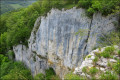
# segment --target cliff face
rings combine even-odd
[[[36,21],[33,31],[32,30],[30,38],[28,41],[28,47],[25,46],[21,44],[18,45],[13,47],[13,48],[15,55],[16,60],[22,61],[23,62],[30,68],[33,75],[35,75],[41,72],[44,73],[44,70],[50,67],[52,67],[58,75],[62,78],[70,69],[74,69],[75,67],[80,66],[82,61],[83,61],[83,56],[88,54],[95,46],[99,46],[98,42],[100,37],[103,33],[105,34],[114,29],[115,28],[113,22],[116,22],[118,18],[114,16],[110,16],[104,17],[99,13],[94,14],[92,19],[88,18],[85,14],[85,10],[83,9],[78,9],[74,8],[64,11],[65,10],[60,11],[56,9],[52,9],[50,13],[45,17],[39,17]],[[80,33],[80,35],[75,35],[75,31],[76,32],[79,31]]]

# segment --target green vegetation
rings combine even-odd
[[[87,71],[87,67],[83,67],[82,70],[82,72],[86,73]]]
[[[10,4],[10,6],[16,9],[21,8],[22,8],[22,6],[18,4]]]
[[[95,67],[91,67],[89,70],[88,74],[93,75],[95,75],[98,71],[99,70]]]
[[[96,55],[94,60],[93,58],[93,63],[96,63],[97,62],[99,58],[98,58]]]
[[[54,68],[50,68],[45,71],[45,75],[41,73],[36,75],[34,78],[36,80],[36,79],[41,80],[60,80],[60,79],[55,73],[53,69]]]
[[[104,58],[109,58],[111,54],[112,56],[114,53],[115,48],[112,46],[113,47],[109,47],[105,48],[105,49],[101,54],[101,56],[106,57]]]
[[[61,79],[57,76],[52,68],[50,68],[45,71],[45,75],[41,73],[36,75],[34,78],[32,76],[30,70],[29,70],[25,67],[23,63],[19,62],[15,62],[11,60],[7,59],[9,58],[1,54],[0,55],[0,67],[1,65],[0,71],[1,75],[0,73],[0,79],[4,80],[8,79],[21,80],[37,80],[35,79],[41,80],[45,80],[43,79],[50,80],[59,80]]]
[[[72,73],[67,73],[69,74],[65,75],[64,79],[67,80],[85,80],[85,78],[74,74]]]
[[[101,57],[101,53],[97,52],[95,52],[95,55],[100,58]]]
[[[30,70],[29,71],[26,67],[22,66],[25,65],[20,62],[14,62],[10,60],[5,56],[1,54],[0,55],[0,67],[1,65],[0,71],[1,75],[0,73],[0,79],[4,80],[7,79],[16,79],[16,80],[20,79],[24,80],[22,79],[28,80],[29,79],[33,79],[31,75]]]
[[[56,75],[53,69],[54,68],[50,68],[45,71],[46,75],[46,79],[48,80],[52,78],[53,75]]]
[[[114,45],[118,45],[120,41],[120,29],[117,29],[118,28],[120,27],[120,26],[115,26],[116,28],[116,31],[112,31],[112,32],[106,34],[102,34],[101,38],[100,36],[100,41],[97,43],[100,43],[101,46],[106,46],[111,45],[109,46]]]
[[[110,71],[106,71],[106,73],[102,73],[100,76],[100,80],[118,80],[118,75],[117,77],[116,73],[111,73]]]
[[[91,55],[88,55],[87,58],[91,58]]]
[[[78,5],[78,7],[86,8],[87,10],[88,15],[90,16],[94,15],[92,14],[96,12],[101,12],[103,15],[107,15],[114,12],[119,12],[119,2],[120,4],[119,0],[79,0]]]
[[[119,74],[120,74],[120,60],[117,60],[117,63],[113,64],[112,67],[115,72]]]
[[[39,74],[38,74],[33,78],[36,80],[44,80],[45,79],[45,75],[41,73]]]
[[[95,75],[98,71],[99,70],[95,67],[87,68],[89,67],[83,67],[82,69],[82,73],[83,71],[86,75],[86,73],[91,75]]]
[[[28,1],[30,0],[1,0],[0,3],[1,6],[0,11],[0,15],[10,11],[16,10],[17,9],[26,7],[36,1],[37,0]]]
[[[119,49],[118,54],[120,57],[120,51]]]

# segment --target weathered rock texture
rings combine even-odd
[[[60,77],[64,77],[62,76],[67,73],[70,69],[74,69],[76,67],[80,65],[83,59],[83,56],[88,54],[94,47],[99,45],[98,42],[100,37],[103,33],[107,33],[112,30],[114,30],[114,26],[113,22],[117,21],[118,18],[114,16],[110,16],[104,17],[99,13],[94,14],[93,18],[92,19],[88,18],[85,14],[85,10],[83,9],[79,9],[73,8],[65,11],[63,10],[61,11],[56,9],[52,9],[50,13],[45,17],[41,17],[37,19],[33,30],[30,37],[28,44],[28,48],[21,44],[13,47],[14,53],[15,51],[15,56],[16,60],[19,60],[25,63],[31,70],[33,75],[37,75],[36,74],[41,72],[44,73],[44,70],[50,67],[52,67]],[[80,31],[80,35],[75,35],[75,31],[76,32],[79,30]]]

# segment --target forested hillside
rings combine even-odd
[[[1,6],[0,10],[0,14],[4,14],[3,13],[15,10],[17,10],[17,9],[26,7],[36,1],[37,0],[1,0],[0,3],[0,8]]]
[[[0,66],[2,66],[2,68],[0,72],[2,72],[2,75],[0,75],[3,79],[9,79],[15,75],[14,78],[15,79],[33,79],[31,75],[29,69],[28,71],[25,67],[21,67],[22,65],[21,63],[17,62],[13,62],[6,57],[10,56],[14,56],[14,53],[10,50],[13,50],[13,46],[19,44],[23,44],[27,46],[29,37],[34,26],[34,24],[36,20],[39,16],[47,16],[47,14],[52,8],[56,8],[60,10],[63,8],[66,10],[75,7],[80,8],[84,8],[86,11],[86,15],[90,18],[92,18],[93,14],[97,12],[102,13],[103,16],[106,16],[111,14],[116,15],[114,14],[120,15],[120,1],[118,0],[38,0],[38,1],[33,3],[28,1],[24,0],[22,0],[23,2],[15,0],[16,1],[2,1],[0,4],[1,4],[0,29]],[[56,73],[52,72],[52,70],[48,70],[48,75],[46,71],[46,73],[48,76],[48,77],[44,75],[42,74],[40,74],[36,76],[36,79],[39,79],[39,75],[44,79],[46,77],[47,77],[47,79],[53,78],[55,76],[56,80],[60,78],[54,74]],[[115,39],[117,35],[118,40],[120,37],[120,28],[119,24],[115,23],[117,27],[116,28],[116,34],[118,34],[114,37]],[[9,69],[8,72],[5,72],[5,69],[9,68],[7,69]],[[14,66],[12,67],[8,68],[9,66]],[[20,73],[20,74],[16,74],[16,73]],[[32,3],[32,5],[28,5],[31,4]],[[5,13],[5,12],[7,12],[9,13]],[[115,35],[113,34],[112,34],[113,36]],[[111,44],[109,45],[114,45],[112,44]],[[16,77],[15,77],[16,75],[18,76]],[[8,12],[9,10],[10,12]],[[26,7],[27,6],[29,7]],[[1,60],[2,59],[4,60]],[[4,67],[5,66],[7,67]],[[17,71],[14,71],[15,70]]]

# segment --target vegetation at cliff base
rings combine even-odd
[[[30,70],[29,70],[25,67],[23,66],[24,64],[20,62],[14,62],[13,60],[9,60],[8,57],[4,56],[5,55],[0,54],[0,67],[1,65],[0,70],[0,79],[3,80],[9,79],[20,80],[18,79],[26,80],[33,79],[32,75],[31,74]]]
[[[0,79],[2,80],[6,80],[6,79],[10,80],[8,79],[19,80],[60,80],[59,76],[56,75],[55,71],[51,68],[47,69],[45,72],[45,74],[39,73],[41,74],[37,74],[33,79],[33,75],[32,77],[31,72],[28,68],[27,70],[26,66],[22,63],[17,61],[15,62],[12,60],[11,60],[7,57],[1,54],[0,55]]]

